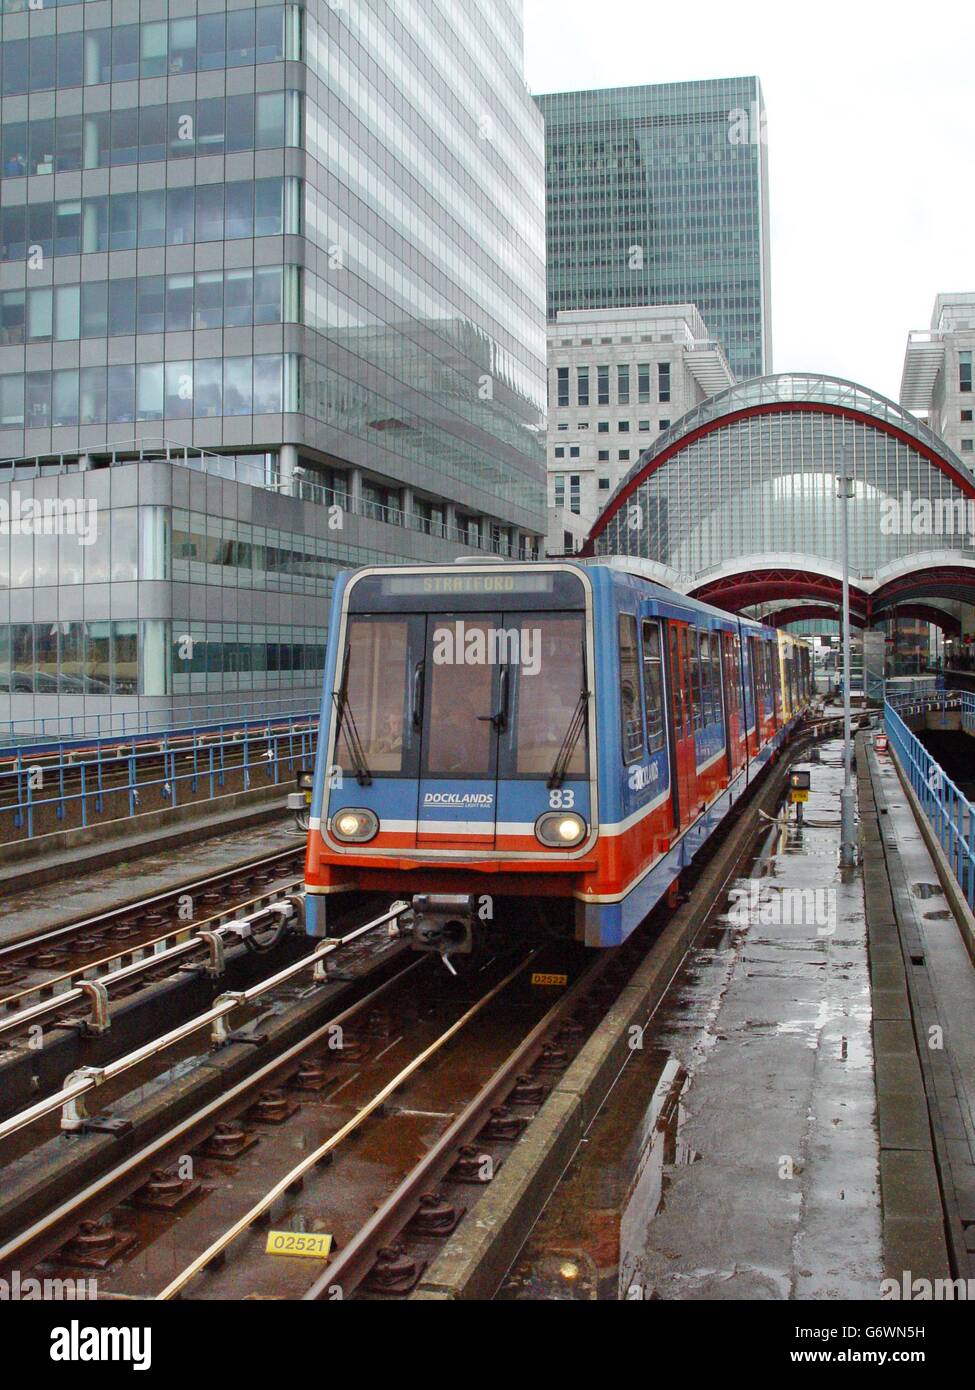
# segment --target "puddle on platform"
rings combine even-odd
[[[939,896],[944,896],[944,892],[940,884],[935,884],[919,882],[911,884],[911,891],[917,898],[924,900]]]
[[[564,1179],[560,1192],[559,1217],[549,1223],[543,1215],[536,1234],[544,1239],[530,1241],[510,1271],[497,1297],[505,1301],[538,1300],[574,1301],[623,1298],[649,1223],[665,1203],[670,1170],[696,1162],[701,1156],[682,1141],[681,1128],[686,1114],[682,1102],[690,1074],[673,1055],[647,1052],[633,1059],[617,1086],[608,1122],[580,1148]],[[646,1099],[649,1083],[654,1076],[649,1104]]]

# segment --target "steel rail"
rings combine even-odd
[[[358,1014],[371,1007],[402,980],[404,976],[426,964],[427,957],[422,955],[366,995],[250,1074],[111,1169],[97,1177],[86,1187],[74,1193],[63,1203],[0,1246],[0,1269],[12,1257],[74,1216],[102,1193],[163,1153],[189,1133],[200,1128],[237,1100],[286,1068],[290,1063]]]
[[[0,1123],[0,1142],[28,1126],[123,1074],[210,1024],[216,1023],[237,1009],[255,1001],[274,988],[322,961],[337,950],[400,915],[407,907],[398,903],[393,909],[342,937],[329,939],[311,953],[247,989],[220,996],[211,1008],[102,1067],[82,1068],[70,1075],[60,1090]]]
[[[225,879],[248,874],[296,854],[297,846],[259,859],[246,862],[166,890],[149,897],[108,909],[94,916],[68,923],[37,936],[29,937],[0,946],[0,959],[13,954],[48,945],[62,936],[84,930],[93,930],[121,916],[146,910],[186,893],[198,892]]]
[[[67,999],[73,985],[80,979],[97,978],[102,982],[120,978],[123,974],[151,969],[178,948],[182,950],[195,949],[200,943],[195,939],[203,930],[233,931],[243,919],[223,920],[254,905],[252,917],[273,909],[275,894],[288,894],[304,881],[299,877],[268,886],[266,891],[193,922],[174,926],[159,935],[131,943],[55,977],[22,988],[8,995],[0,995],[0,1006],[8,1008],[40,992],[55,989],[59,984],[68,983],[68,987],[55,996],[57,1002]],[[101,977],[89,977],[89,973],[137,951],[148,953],[142,958]],[[163,951],[153,950],[161,943],[187,934],[189,939]],[[15,1023],[27,1016],[22,1011],[11,1021]],[[0,1022],[0,1034],[7,1028]]]
[[[200,938],[200,933],[209,930],[208,924],[228,914],[224,913],[170,932],[165,936],[141,943],[130,949],[146,950],[147,954],[141,959],[90,980],[108,988],[140,975],[148,974],[160,967],[199,950],[205,944]],[[21,1032],[24,1028],[61,1011],[64,1007],[85,1000],[86,992],[81,984],[73,984],[50,997],[0,1020],[0,1039],[8,1034]],[[249,933],[241,933],[241,927],[250,927],[275,912],[287,898],[265,903],[250,914],[216,926],[213,931],[229,938],[228,944],[233,944],[233,937],[237,935],[242,945]],[[0,1005],[7,1007],[18,1000],[51,988],[63,980],[73,981],[80,976],[87,981],[88,973],[128,952],[122,951],[88,964],[53,981],[41,983],[12,995],[0,997]],[[148,951],[159,941],[185,932],[191,933],[188,938],[163,951]],[[231,911],[240,911],[259,899],[251,899]],[[300,879],[287,886],[292,888],[301,883]],[[279,888],[270,891],[281,892],[287,889]]]
[[[162,1290],[156,1297],[157,1301],[167,1301],[174,1297],[241,1234],[248,1229],[291,1187],[308,1172],[323,1161],[341,1142],[357,1129],[433,1056],[437,1053],[502,991],[525,970],[538,953],[536,948],[384,1086],[332,1135],[274,1184],[270,1190]]]
[[[509,1090],[513,1081],[526,1066],[527,1060],[561,1018],[572,1011],[603,972],[607,963],[605,957],[599,962],[594,962],[566,993],[551,1007],[454,1120],[302,1297],[304,1301],[327,1298],[329,1290],[339,1286],[345,1299],[371,1269],[377,1248],[393,1243],[423,1192],[435,1186],[445,1159],[483,1125],[486,1112]]]

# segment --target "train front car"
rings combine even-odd
[[[306,866],[307,930],[317,936],[338,934],[402,898],[414,905],[413,945],[449,956],[470,953],[492,929],[574,934],[574,895],[591,860],[597,817],[592,759],[595,713],[588,673],[593,672],[592,585],[578,565],[483,564],[366,569],[338,577],[333,605]]]

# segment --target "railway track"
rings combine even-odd
[[[428,1260],[500,1167],[648,944],[631,940],[620,952],[587,960],[579,949],[545,947],[489,963],[460,988],[448,982],[436,958],[422,955],[348,1008],[317,1024],[281,1055],[266,1062],[114,1164],[0,1247],[0,1270],[34,1250],[40,1274],[56,1277],[96,1269],[100,1298],[399,1297],[413,1290]],[[0,1126],[0,1144],[45,1114],[62,1113],[68,1126],[77,1123],[76,1100],[142,1065],[143,1055],[120,1059],[102,1079],[72,1078],[62,1093]],[[327,1235],[328,1259],[269,1253],[269,1230],[279,1246]],[[184,1034],[209,1025],[218,1043],[228,1036],[219,1018],[249,1002],[240,998],[177,1031]],[[329,954],[390,923],[392,913],[315,952]],[[576,977],[568,989],[530,983],[533,975]],[[173,1036],[148,1044],[142,1053],[181,1041]]]
[[[0,1159],[6,1179],[0,1202],[0,1240],[21,1222],[12,1212],[30,1213],[29,1227],[48,1225],[41,1188],[57,1197],[69,1191],[71,1211],[88,1197],[82,1177],[103,1166],[113,1172],[116,1153],[156,1149],[160,1134],[195,1094],[206,1099],[200,1114],[223,1111],[239,1091],[259,1086],[263,1074],[281,1063],[278,1054],[290,1039],[296,1052],[306,1051],[315,1028],[336,1026],[335,1001],[345,996],[356,998],[401,966],[404,946],[391,940],[387,925],[398,913],[390,912],[341,937],[321,943],[247,989],[219,996],[201,1013],[156,1034],[106,1065],[83,1067],[66,1077],[58,1090],[0,1121]],[[22,1238],[6,1244],[0,1258],[23,1246]],[[332,957],[340,956],[345,969],[332,976]],[[71,1144],[65,1149],[64,1136],[71,1135]]]
[[[8,1200],[0,1205],[0,1275],[14,1267],[54,1278],[96,1273],[100,1298],[219,1300],[233,1298],[374,1299],[407,1297],[543,1109],[548,1096],[635,973],[654,957],[672,909],[665,905],[620,948],[587,961],[579,948],[550,945],[489,961],[458,982],[449,981],[436,956],[413,957],[389,933],[405,903],[343,937],[316,944],[307,954],[250,989],[221,995],[204,1011],[102,1068],[81,1069],[58,1091],[0,1123],[0,1162],[7,1161]],[[361,991],[350,1004],[330,967],[370,939],[376,952],[349,972]],[[25,1167],[42,1169],[52,1155],[64,1171],[39,1195],[25,1179]],[[66,1156],[59,1130],[74,1136]],[[22,1145],[28,1131],[39,1136],[36,1146]]]
[[[228,934],[228,925],[243,914],[254,913],[300,887],[304,852],[298,848],[268,855],[145,898],[0,947],[0,1040],[17,1032],[24,1021],[56,1016],[60,1008],[78,1003],[84,982],[100,981],[131,993],[146,976],[208,949],[206,933]]]

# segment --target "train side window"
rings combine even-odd
[[[644,620],[642,627],[643,649],[644,694],[648,750],[651,755],[661,750],[665,742],[665,710],[661,636],[659,622]]]
[[[627,765],[641,760],[644,752],[643,720],[640,705],[640,694],[638,660],[637,625],[635,615],[619,614],[620,689],[622,745],[624,761]]]

